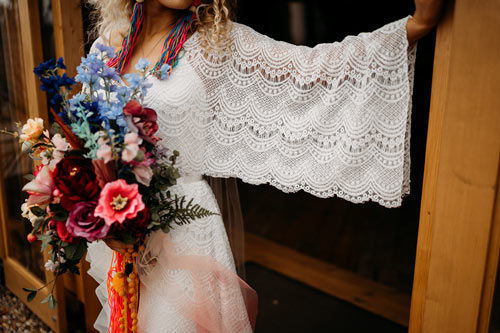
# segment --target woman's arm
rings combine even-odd
[[[427,34],[439,21],[443,8],[444,0],[415,0],[415,4],[416,10],[412,17],[408,20],[406,28],[407,28],[407,37],[410,44],[412,44]]]
[[[339,196],[353,202],[375,201],[387,207],[399,207],[403,196],[409,193],[409,151],[411,98],[416,45],[409,46],[406,31],[409,16],[385,25],[375,31],[347,37],[340,42],[320,44],[312,48],[276,41],[243,25],[234,23],[231,37],[230,54],[205,54],[198,48],[187,51],[189,61],[198,74],[205,88],[206,101],[197,105],[199,115],[206,114],[197,124],[187,117],[184,126],[192,127],[192,134],[204,127],[203,174],[216,177],[237,177],[248,183],[257,184],[268,183],[285,192],[306,191],[319,197]]]

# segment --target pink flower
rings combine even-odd
[[[130,132],[132,133],[127,133],[124,138],[125,147],[122,152],[122,160],[125,162],[129,162],[133,160],[137,155],[139,151],[139,146],[142,142],[142,141],[141,137],[140,139],[137,133]]]
[[[68,150],[70,146],[69,145],[69,144],[64,137],[63,137],[58,133],[56,134],[55,134],[51,140],[54,145],[55,149],[59,151],[64,152]]]
[[[151,152],[147,152],[145,147],[141,147],[140,149],[142,152],[143,158],[141,161],[133,160],[129,163],[134,167],[139,166],[152,166],[156,161],[156,160]]]
[[[159,141],[159,138],[154,136],[158,129],[157,116],[156,112],[152,109],[148,108],[143,108],[141,104],[134,100],[132,100],[124,107],[123,112],[125,115],[129,126],[133,132],[138,132],[139,136],[150,143],[155,144]]]
[[[151,167],[143,165],[138,165],[132,170],[138,182],[146,186],[149,186],[153,175],[153,171],[152,171]]]
[[[126,219],[132,219],[136,217],[138,212],[142,211],[145,207],[145,206],[142,200],[142,196],[139,192],[137,184],[127,184],[125,180],[121,179],[106,184],[102,190],[99,199],[98,204],[95,210],[95,215],[104,219],[109,226],[115,222],[123,223]]]
[[[107,144],[109,140],[107,139],[103,139],[102,137],[98,139],[98,141],[99,149],[97,150],[96,155],[97,159],[102,159],[106,163],[110,162],[113,158],[113,154],[111,146]]]
[[[48,166],[43,166],[36,174],[35,179],[31,181],[24,186],[22,190],[30,193],[27,203],[28,207],[37,204],[46,203],[50,201],[52,193],[54,189],[54,183],[51,172]]]

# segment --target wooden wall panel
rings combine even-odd
[[[498,232],[498,219],[493,219],[498,186],[498,178],[500,155],[500,100],[497,95],[500,84],[500,2],[496,0],[485,0],[480,3],[472,0],[457,0],[448,10],[446,17],[438,28],[425,174],[410,321],[410,332],[477,332],[481,310],[489,308],[484,303],[483,293],[489,293],[484,287],[492,288],[491,284],[484,283],[490,271],[496,271],[496,263],[487,266],[488,258],[497,258],[498,248],[494,232]]]

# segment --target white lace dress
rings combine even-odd
[[[202,48],[197,32],[184,44],[184,53],[169,79],[163,82],[151,77],[153,84],[144,102],[146,106],[155,109],[159,116],[159,135],[166,147],[180,151],[178,163],[182,177],[173,191],[193,198],[204,207],[218,212],[217,203],[211,189],[201,176],[236,177],[253,184],[268,183],[286,192],[306,191],[320,197],[338,196],[354,202],[374,201],[386,207],[398,207],[405,195],[409,193],[411,101],[416,45],[409,46],[406,35],[407,17],[371,32],[345,38],[342,42],[318,45],[312,48],[275,41],[241,24],[233,24],[231,46],[226,54],[206,54]],[[171,269],[166,265],[165,244],[173,247],[176,253],[206,256],[234,273],[234,263],[221,216],[212,216],[175,229],[167,236],[160,231],[153,235],[149,247],[160,264],[142,278],[139,312],[139,332],[185,332],[208,331],[246,332],[252,330],[246,313],[244,300],[239,289],[225,290],[212,274],[197,280],[208,292],[206,301],[220,317],[221,327],[205,327],[179,309],[169,290],[174,285],[184,288],[183,297],[191,297],[195,288],[191,271],[187,269]],[[105,281],[111,258],[111,251],[102,241],[89,245],[87,259],[92,263],[89,272],[100,284],[96,292],[104,306],[95,326],[100,332],[107,331],[109,311]]]

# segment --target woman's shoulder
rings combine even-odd
[[[251,27],[241,23],[236,22],[232,22],[231,25],[231,30],[230,32],[231,36],[235,36],[235,37],[243,35],[254,34],[259,34],[258,32]]]
[[[273,39],[257,31],[251,27],[241,23],[233,22],[232,25],[232,29],[230,34],[232,42],[233,43],[240,47],[250,48],[262,46],[262,42],[263,43],[275,42]]]

